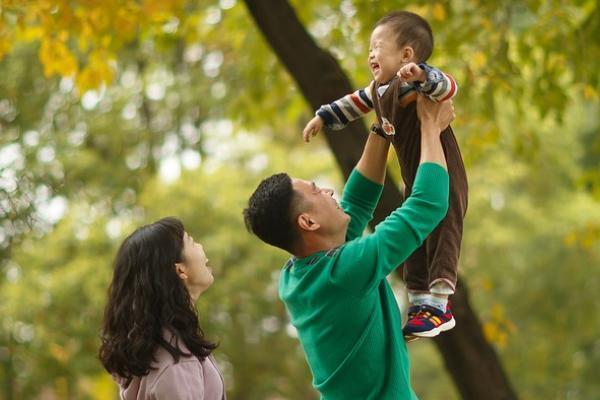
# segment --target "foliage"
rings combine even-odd
[[[341,187],[341,179],[320,137],[308,147],[300,143],[300,128],[312,113],[250,20],[244,5],[233,0],[187,2],[125,1],[4,0],[0,10],[0,136],[0,400],[55,396],[59,398],[111,398],[116,388],[96,359],[99,329],[113,254],[122,237],[136,226],[166,215],[178,215],[202,242],[216,268],[217,282],[197,304],[204,328],[222,344],[216,354],[225,373],[230,397],[247,399],[314,398],[307,367],[274,290],[278,268],[286,255],[265,247],[245,232],[240,216],[245,200],[260,178],[279,169]],[[437,43],[431,63],[454,74],[460,85],[455,125],[470,179],[470,200],[461,265],[489,340],[496,346],[520,397],[586,399],[600,397],[595,371],[599,369],[597,276],[600,259],[600,194],[599,75],[595,62],[599,57],[600,20],[597,1],[547,2],[532,0],[482,2],[477,0],[406,2],[349,0],[325,2],[311,0],[291,2],[317,42],[336,56],[358,87],[370,80],[364,60],[371,26],[390,9],[406,7],[429,18]],[[411,345],[414,387],[422,398],[457,398],[431,345],[424,342]]]

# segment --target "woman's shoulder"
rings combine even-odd
[[[163,345],[158,345],[155,351],[153,366],[157,369],[162,369],[181,364],[191,363],[200,365],[199,359],[191,353],[183,340],[178,335],[164,329],[163,334],[163,338],[166,344],[172,347],[172,349],[178,349],[181,354],[177,360],[167,348]]]
[[[179,362],[166,365],[162,370],[158,372],[152,382],[148,382],[148,393],[155,398],[172,398],[176,399],[183,398],[204,398],[204,383],[201,363],[180,359]]]
[[[197,388],[202,389],[202,365],[198,358],[190,354],[189,356],[182,355],[176,360],[170,352],[163,346],[159,345],[154,354],[154,361],[152,365],[153,369],[147,377],[149,381],[148,386],[151,392],[159,394],[164,393],[168,394],[177,392],[183,390],[187,393],[191,390],[197,391]],[[163,335],[166,342],[170,345],[177,348],[184,353],[189,354],[189,351],[181,339],[174,335]]]
[[[179,362],[174,362],[169,353],[165,350],[166,354],[163,362],[160,366],[161,371],[158,370],[149,392],[157,398],[174,398],[172,399],[184,398],[224,399],[224,383],[219,370],[214,359],[211,355],[200,361],[196,356],[180,357]]]
[[[162,363],[157,361],[157,367],[154,371],[154,382],[158,383],[160,382],[176,380],[197,380],[202,378],[203,373],[202,371],[203,367],[201,362],[195,357],[180,357],[179,362],[174,362],[169,354],[170,360],[166,360]]]
[[[189,398],[190,394],[194,398],[203,398],[204,388],[203,382],[204,378],[203,368],[199,360],[195,357],[182,357],[176,362],[169,352],[164,347],[160,346],[154,353],[154,360],[151,365],[151,369],[147,375],[134,377],[129,381],[124,380],[123,378],[115,377],[120,386],[121,398],[128,399],[171,398],[175,399],[184,398]]]
[[[219,399],[223,398],[223,382],[214,360],[211,355],[201,361],[195,356],[191,354],[181,339],[174,335],[167,334],[162,336],[169,345],[178,348],[189,356],[180,356],[177,361],[164,346],[159,345],[154,353],[154,360],[147,376],[134,378],[128,387],[122,387],[122,393],[126,399],[151,398],[169,398],[173,399],[186,398],[196,398]]]

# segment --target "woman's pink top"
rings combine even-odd
[[[148,375],[141,377],[134,377],[128,386],[123,386],[127,383],[123,378],[117,377],[120,389],[120,399],[125,400],[160,400],[164,399],[175,400],[225,400],[224,382],[212,356],[207,357],[204,361],[199,361],[195,356],[189,357],[180,357],[179,362],[175,363],[170,353],[160,345],[155,354],[155,361],[152,365],[153,368]],[[179,346],[184,352],[190,353],[180,339]]]

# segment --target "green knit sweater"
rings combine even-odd
[[[403,336],[399,309],[386,277],[416,249],[445,216],[448,205],[449,178],[447,173],[439,164],[425,163],[419,166],[411,196],[368,235],[362,236],[382,192],[382,186],[366,178],[354,169],[347,183],[341,204],[345,212],[351,217],[347,231],[346,244],[328,251],[320,251],[302,259],[292,258],[284,266],[280,277],[279,294],[285,304],[299,338],[313,376],[313,385],[325,400],[386,400],[417,399],[410,385],[410,364]]]

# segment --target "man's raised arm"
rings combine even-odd
[[[332,278],[335,282],[348,289],[361,292],[373,288],[421,245],[423,241],[445,216],[448,207],[449,183],[445,157],[439,135],[455,117],[452,102],[435,103],[419,94],[417,109],[421,122],[421,157],[412,192],[403,205],[390,214],[383,222],[377,225],[374,233],[347,243],[341,250],[338,261],[345,268],[338,268]]]
[[[382,192],[386,169],[388,149],[390,143],[383,138],[371,133],[368,136],[362,155],[355,168],[352,172],[344,189],[344,193],[341,203],[343,209],[350,217],[350,221],[347,232],[346,240],[351,240],[362,235],[368,222],[372,219],[374,210],[378,202]]]
[[[381,185],[384,183],[386,168],[388,151],[390,142],[379,136],[374,134],[369,134],[366,144],[361,157],[356,166],[356,170],[368,179]]]

